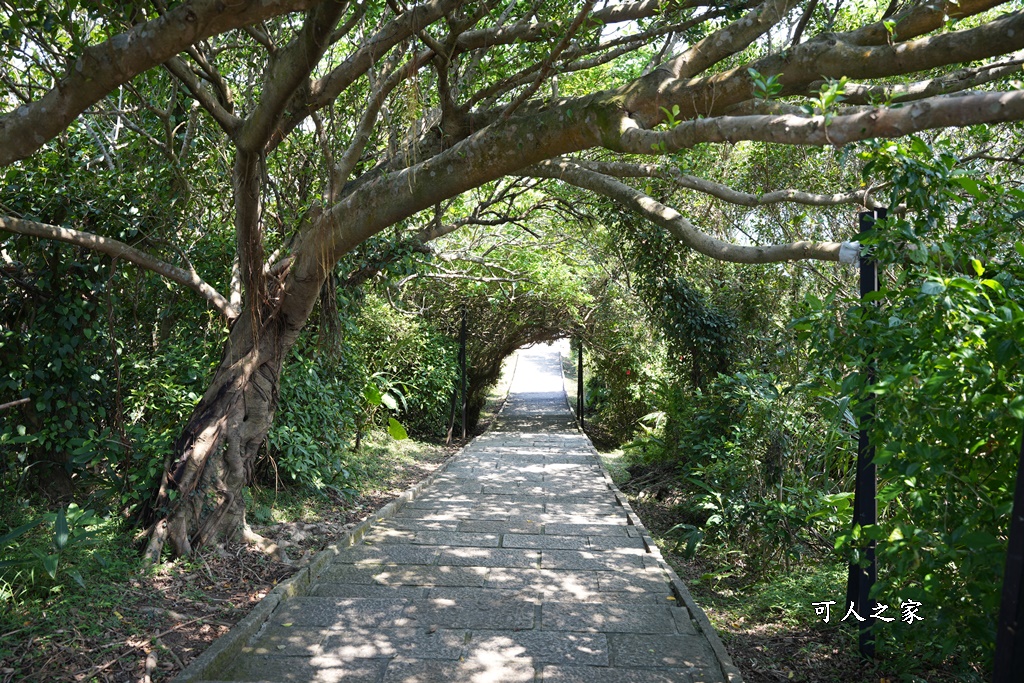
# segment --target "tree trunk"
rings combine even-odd
[[[246,525],[243,489],[250,481],[258,453],[272,425],[277,406],[282,365],[317,300],[326,268],[319,258],[303,265],[301,254],[294,259],[288,276],[259,317],[243,311],[231,330],[222,360],[207,390],[175,444],[168,460],[156,498],[142,516],[150,531],[145,557],[150,562],[158,562],[165,543],[169,543],[172,556],[182,556],[209,544],[238,539],[261,540]]]

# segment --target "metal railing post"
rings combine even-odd
[[[1024,590],[1024,435],[1022,435],[1022,443],[1018,462],[1017,477],[1010,524],[1008,546],[996,640],[993,676],[994,683],[1024,683],[1024,602],[1022,594]]]
[[[875,524],[877,520],[875,448],[870,442],[869,433],[875,418],[874,396],[869,394],[867,398],[868,405],[860,422],[853,510],[853,524],[864,528]],[[867,567],[855,562],[850,564],[847,591],[847,605],[852,604],[856,614],[864,618],[859,624],[859,653],[866,658],[875,658],[875,645],[873,629],[875,621],[874,601],[870,600],[870,591],[877,578],[877,570],[875,554],[876,544],[872,539],[865,547],[862,561],[866,559]],[[878,276],[877,263],[862,250],[860,261],[860,293],[862,301],[869,293],[878,291]],[[859,226],[861,235],[872,230],[875,220],[885,218],[885,210],[859,213]],[[875,365],[869,361],[865,370],[868,387],[875,382]]]
[[[467,374],[466,367],[467,363],[466,352],[467,324],[467,310],[463,306],[460,336],[460,359],[461,381],[461,417],[462,439],[465,440],[467,436]]]
[[[583,356],[583,340],[581,336],[578,345],[577,389],[577,414],[581,430],[584,429],[584,407],[585,403],[583,369],[584,369]]]

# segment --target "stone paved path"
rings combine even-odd
[[[564,398],[556,349],[541,347],[521,352],[510,396],[495,428],[474,440],[420,496],[366,533],[358,544],[342,549],[313,581],[307,595],[281,602],[260,632],[218,674],[219,680],[405,683],[498,682],[565,683],[697,683],[740,680],[716,638],[702,614],[691,614],[657,554],[609,484],[588,438],[577,431]]]

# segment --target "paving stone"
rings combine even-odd
[[[603,592],[631,592],[635,593],[652,592],[671,592],[668,576],[661,568],[643,569],[633,569],[616,572],[601,572],[596,575],[599,589]]]
[[[361,545],[391,543],[411,543],[415,540],[416,531],[407,529],[391,528],[374,528],[373,530],[365,534],[361,540]]]
[[[659,666],[698,670],[714,670],[717,666],[717,660],[706,639],[696,635],[654,635],[615,634],[608,636],[612,653],[612,661],[617,666],[629,667],[648,666]]]
[[[541,605],[541,620],[540,629],[551,631],[575,631],[613,633],[676,634],[676,626],[671,611],[673,607],[650,605],[609,605],[603,604],[585,605],[547,602]]]
[[[401,598],[384,599],[368,598],[320,598],[298,597],[287,601],[282,608],[275,612],[270,623],[275,626],[290,627],[321,627],[335,629],[354,627],[395,627],[409,625],[405,613],[412,601]]]
[[[602,495],[610,497],[613,495],[607,485],[602,482],[588,483],[584,480],[551,481],[519,484],[518,491],[519,495],[551,495],[568,497],[573,496],[597,496]],[[494,487],[484,486],[484,493],[488,493],[488,489]]]
[[[485,587],[503,589],[529,589],[556,595],[560,594],[571,596],[582,591],[590,593],[598,589],[597,577],[592,573],[557,570],[507,568],[491,570],[486,579]]]
[[[697,683],[687,671],[657,669],[627,669],[617,668],[549,666],[543,668],[540,679],[541,683]]]
[[[618,525],[624,525],[626,521],[625,515],[591,516],[573,514],[555,513],[547,513],[543,519],[545,523],[597,527],[595,526]]]
[[[407,567],[399,565],[385,565],[372,567],[333,564],[328,566],[318,578],[320,582],[329,583],[376,584],[388,586],[484,586],[487,568],[475,567],[456,567],[452,566],[438,567]]]
[[[525,534],[505,533],[502,538],[502,547],[509,548],[531,548],[554,549],[585,549],[591,547],[586,536],[562,536],[547,534]]]
[[[433,510],[457,508],[461,506],[471,508],[478,503],[475,496],[467,495],[458,495],[437,494],[433,495],[425,495],[413,501],[405,506],[406,509],[428,509]]]
[[[480,502],[501,505],[513,505],[519,514],[525,514],[527,510],[534,509],[535,505],[542,504],[549,505],[554,503],[567,504],[583,504],[591,502],[592,496],[566,495],[550,492],[542,492],[537,494],[525,493],[499,493],[482,496]],[[540,513],[543,509],[537,508]],[[602,502],[595,499],[594,502]]]
[[[320,647],[320,654],[347,659],[405,656],[423,659],[439,659],[456,660],[463,655],[470,633],[465,630],[414,628],[381,628],[377,629],[349,629],[327,633]]]
[[[309,592],[311,597],[365,598],[421,598],[427,596],[428,588],[415,586],[394,586],[371,584],[334,583],[316,583]]]
[[[416,543],[433,545],[479,547],[499,547],[499,536],[494,534],[454,532],[431,531],[424,531],[416,534]]]
[[[322,654],[320,644],[332,631],[326,627],[316,627],[298,626],[286,627],[279,625],[270,624],[266,631],[262,632],[256,640],[241,650],[245,653],[252,655],[295,656],[313,657]]]
[[[534,627],[535,617],[535,604],[516,602],[510,603],[495,603],[475,602],[470,610],[465,603],[452,600],[437,599],[413,600],[404,613],[413,623],[425,627],[431,627],[479,629],[530,629]]]
[[[611,504],[603,502],[595,502],[593,503],[550,503],[546,504],[544,512],[550,514],[573,515],[579,515],[591,517],[610,516],[616,516],[624,514],[624,508],[617,504]]]
[[[461,520],[427,520],[403,518],[402,519],[392,518],[387,523],[378,525],[374,527],[374,532],[384,529],[388,529],[406,531],[456,531],[462,522]]]
[[[484,486],[500,486],[504,483],[509,482],[513,483],[528,482],[542,482],[544,478],[543,466],[538,467],[524,467],[513,471],[481,473],[476,479]]]
[[[607,553],[596,551],[544,550],[542,554],[541,567],[547,569],[602,570],[616,571],[626,568],[644,568],[644,560],[643,556]]]
[[[506,520],[510,517],[508,511],[496,511],[459,509],[441,510],[433,512],[428,510],[403,508],[394,516],[399,519],[416,519],[426,521],[461,521],[470,519],[487,520]]]
[[[383,659],[369,659],[345,660],[335,657],[320,656],[310,657],[255,655],[241,657],[230,664],[220,675],[220,680],[233,681],[253,681],[317,683],[336,683],[341,680],[357,683],[378,683],[383,676],[389,660]]]
[[[343,547],[315,580],[308,595],[281,603],[266,627],[225,670],[224,679],[259,681],[439,683],[722,683],[722,676],[712,648],[672,593],[667,574],[630,520],[634,518],[609,486],[589,439],[579,433],[567,411],[556,360],[549,362],[550,373],[527,385],[519,373],[507,403],[491,431],[475,439],[417,498],[371,529],[357,545]],[[527,355],[520,359],[521,372],[540,362]]]
[[[445,662],[434,660],[425,660],[397,658],[388,663],[382,683],[454,683],[458,682],[503,683],[533,683],[535,679],[535,668],[529,661],[513,659],[505,660],[496,657],[489,659],[471,659],[459,662]]]
[[[646,548],[642,539],[626,536],[600,536],[596,535],[590,538],[590,549],[608,551],[617,551],[625,549],[646,552]]]
[[[382,564],[431,565],[436,563],[441,549],[436,546],[401,544],[387,544],[373,545],[359,544],[342,553],[331,562],[335,564],[369,565]]]
[[[688,610],[685,605],[680,604],[676,601],[672,601],[676,608],[672,612],[676,624],[678,634],[697,636],[698,631]]]
[[[539,594],[517,589],[502,589],[467,587],[437,587],[428,589],[425,597],[432,600],[443,600],[456,604],[474,605],[480,603],[488,605],[511,604],[518,602],[530,602],[534,604],[540,604],[542,598]]]
[[[539,534],[544,532],[544,524],[531,520],[511,520],[505,521],[491,521],[469,520],[458,523],[458,531],[463,532],[492,533],[502,534],[507,533],[532,534]]]
[[[400,520],[407,520],[411,519],[427,521],[458,521],[464,518],[455,513],[441,510],[433,511],[420,509],[404,508],[396,512],[393,518]]]
[[[543,503],[525,503],[502,502],[498,503],[486,503],[473,506],[469,511],[472,516],[483,518],[483,515],[542,515],[545,511],[545,507]]]
[[[600,536],[627,536],[627,527],[623,522],[606,519],[597,524],[579,524],[545,523],[544,530],[546,534],[557,535]]]
[[[464,547],[447,549],[441,551],[438,558],[438,565],[493,567],[511,568],[515,567],[526,568],[536,568],[540,566],[540,552],[536,550],[520,549]]]
[[[609,665],[609,650],[605,634],[559,633],[532,631],[500,631],[474,630],[467,645],[469,656],[483,659],[497,653],[503,658],[525,658],[535,663],[567,664],[605,666]]]

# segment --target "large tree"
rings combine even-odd
[[[652,177],[750,207],[784,200],[813,204],[872,203],[867,189],[818,194],[788,188],[766,195],[749,195],[642,157],[666,157],[704,143],[755,141],[802,146],[842,146],[858,140],[1024,118],[1024,93],[1007,84],[1022,62],[1015,51],[1024,49],[1024,17],[1015,4],[991,0],[845,6],[813,0],[646,0],[611,2],[548,0],[430,0],[408,7],[400,0],[243,0],[141,1],[111,9],[90,1],[24,5],[2,1],[5,95],[0,104],[0,167],[21,163],[77,126],[84,126],[109,160],[117,152],[91,122],[118,110],[116,125],[147,135],[122,107],[125,87],[141,99],[167,85],[191,98],[228,147],[231,201],[237,287],[222,293],[208,282],[225,278],[172,263],[83,225],[55,225],[24,216],[0,215],[2,230],[80,245],[135,263],[194,290],[221,313],[231,330],[222,361],[175,445],[150,513],[149,555],[156,558],[167,541],[176,555],[245,529],[242,489],[274,417],[282,364],[339,259],[388,229],[411,229],[409,241],[419,244],[459,227],[454,199],[510,174],[567,183],[608,197],[671,232],[681,245],[719,259],[751,263],[802,259],[839,260],[841,243],[800,240],[785,244],[735,245],[700,230],[687,218],[644,192]],[[286,201],[288,158],[302,148],[319,198],[288,213],[268,208]],[[177,136],[188,135],[169,105],[148,105],[168,123],[164,149],[173,164]],[[294,222],[283,230],[269,224],[271,215]]]

